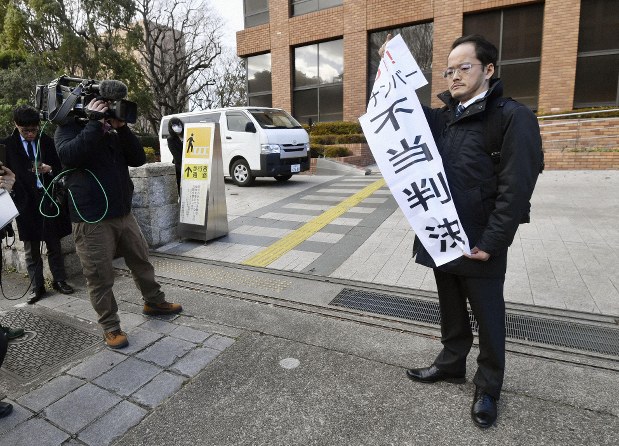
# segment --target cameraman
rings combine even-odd
[[[121,330],[117,304],[113,293],[114,271],[112,263],[115,256],[123,256],[144,301],[143,313],[149,315],[160,315],[175,314],[182,311],[181,305],[167,302],[154,276],[154,269],[148,258],[148,246],[131,211],[133,184],[130,178],[128,166],[136,167],[145,164],[146,158],[141,143],[124,122],[108,115],[108,102],[102,99],[93,99],[86,108],[87,121],[75,118],[57,128],[55,138],[59,156],[64,168],[73,169],[67,176],[66,183],[73,200],[70,211],[76,248],[86,279],[91,302],[99,317],[98,321],[103,330],[106,344],[111,348],[121,348],[128,345],[127,335]]]
[[[33,304],[45,296],[46,290],[44,285],[43,264],[41,253],[41,242],[45,242],[48,255],[48,264],[53,277],[52,287],[63,294],[73,294],[73,288],[66,283],[66,273],[61,248],[61,239],[71,233],[71,227],[66,211],[61,211],[57,217],[49,218],[41,214],[40,205],[45,193],[44,190],[61,171],[60,161],[57,155],[53,140],[39,129],[40,115],[36,109],[27,105],[21,105],[14,109],[13,116],[15,127],[13,134],[0,142],[6,146],[6,164],[16,175],[18,186],[14,192],[14,202],[20,214],[16,219],[20,240],[24,242],[25,255],[28,272],[33,284],[32,296],[28,303]],[[45,197],[45,202],[50,203],[51,198]],[[50,209],[52,216],[57,209]]]

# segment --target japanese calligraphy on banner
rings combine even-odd
[[[204,225],[209,185],[208,176],[212,159],[212,152],[214,133],[213,124],[197,123],[188,123],[185,127],[182,165],[181,190],[180,222],[195,225]]]
[[[439,266],[470,252],[467,237],[461,225],[454,205],[438,150],[416,93],[417,89],[428,83],[402,38],[398,35],[387,43],[384,56],[380,64],[367,108],[367,113],[359,118],[362,128],[375,159],[395,199],[418,237],[435,262]]]

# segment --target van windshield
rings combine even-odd
[[[294,118],[287,113],[281,110],[269,109],[250,109],[248,110],[263,129],[297,129],[302,127]]]

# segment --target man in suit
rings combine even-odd
[[[508,251],[520,223],[528,221],[529,202],[543,161],[539,125],[532,111],[516,101],[502,97],[503,89],[501,80],[494,78],[498,49],[481,35],[459,37],[453,42],[443,74],[448,89],[437,96],[446,104],[437,109],[423,108],[441,157],[455,207],[470,244],[471,254],[437,267],[426,249],[421,245],[416,255],[416,262],[433,269],[437,286],[441,318],[441,341],[444,347],[429,367],[408,369],[407,376],[412,380],[424,383],[443,381],[461,383],[465,381],[467,355],[474,343],[467,306],[467,299],[479,326],[479,352],[474,380],[475,390],[471,412],[472,421],[480,428],[488,428],[496,422],[497,404],[503,384],[505,364],[505,306],[503,293]],[[488,149],[495,133],[501,136],[497,152]]]
[[[0,142],[6,146],[6,165],[16,174],[16,183],[14,189],[14,202],[20,213],[16,220],[20,239],[24,243],[25,255],[28,272],[33,285],[32,296],[27,303],[34,304],[46,295],[44,281],[41,251],[41,241],[46,243],[49,267],[53,277],[52,287],[63,294],[71,294],[74,290],[66,281],[66,275],[61,248],[61,238],[71,233],[70,221],[65,209],[40,205],[44,196],[47,203],[51,203],[51,198],[45,195],[45,189],[61,171],[61,165],[52,138],[40,131],[40,116],[36,109],[27,105],[20,105],[13,112],[15,129],[12,135]],[[43,216],[41,209],[47,214]]]

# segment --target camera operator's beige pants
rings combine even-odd
[[[145,301],[149,303],[160,303],[165,301],[165,297],[154,277],[154,268],[148,258],[148,245],[133,215],[131,213],[122,217],[107,219],[97,223],[73,223],[72,227],[76,248],[87,282],[88,291],[92,305],[99,316],[98,321],[105,333],[120,329],[120,322],[117,303],[113,293],[114,277],[113,258],[122,256],[131,272],[135,283]]]

